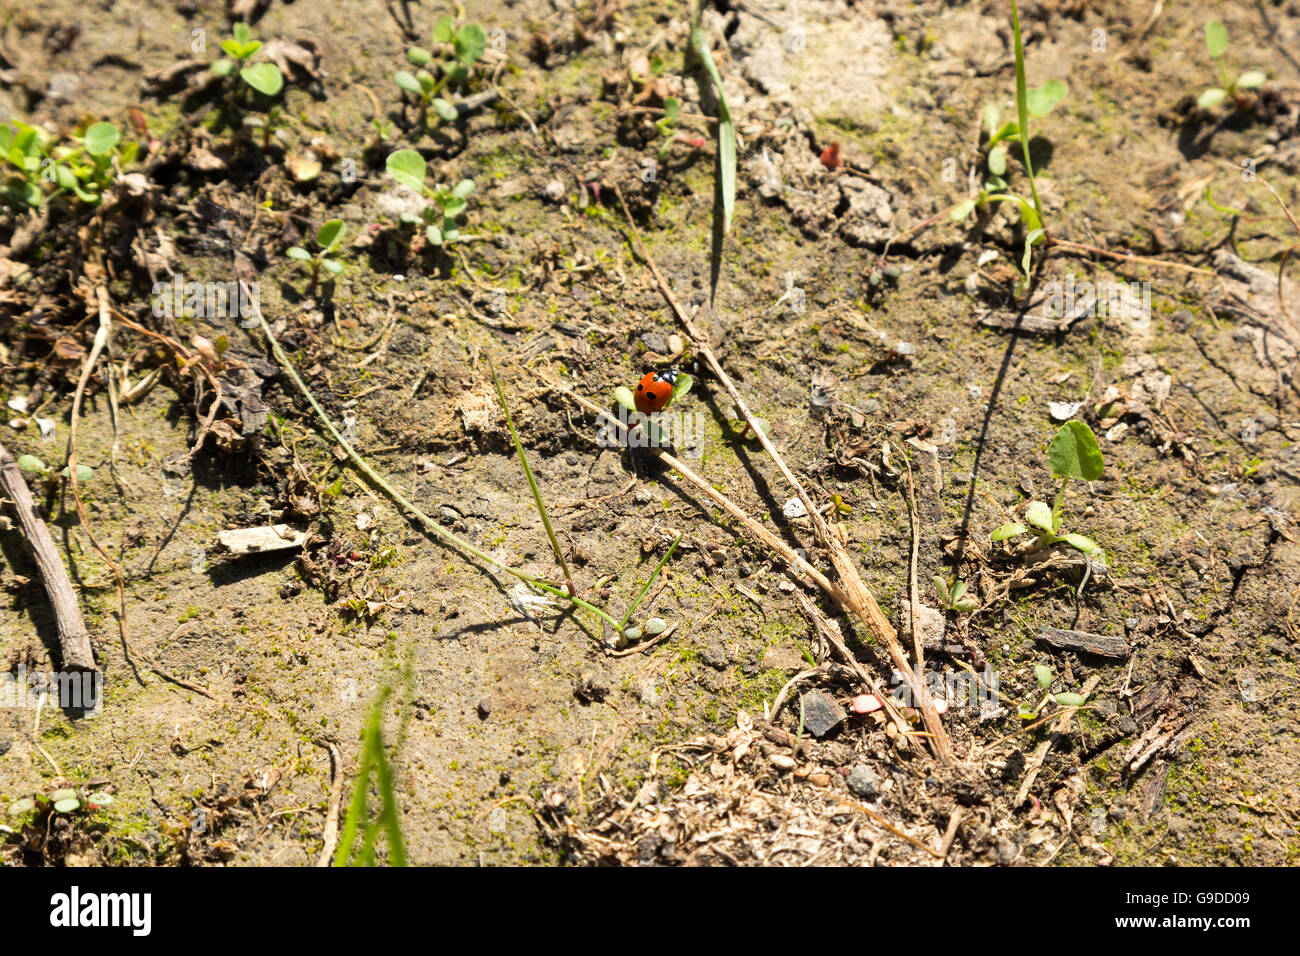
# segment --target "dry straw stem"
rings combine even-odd
[[[645,246],[620,190],[614,188],[628,223],[638,253],[651,271],[683,330],[729,395],[743,418],[757,436],[768,454],[806,509],[818,544],[828,552],[838,578],[838,585],[831,585],[823,576],[818,583],[835,601],[862,621],[876,640],[885,648],[893,664],[904,676],[919,707],[936,756],[945,764],[952,764],[955,760],[947,733],[918,673],[914,673],[896,633],[863,581],[843,539],[829,527],[799,481],[791,471],[765,431],[757,427],[744,400],[685,310],[678,301]]]
[[[60,642],[62,667],[69,671],[95,671],[96,667],[89,635],[67,571],[60,558],[54,541],[40,514],[23,475],[10,453],[0,444],[0,490],[13,504],[21,530],[32,551],[38,571],[52,606]]]

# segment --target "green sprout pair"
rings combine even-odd
[[[1259,88],[1268,80],[1263,71],[1253,70],[1242,73],[1233,79],[1225,67],[1222,59],[1230,44],[1228,32],[1219,20],[1209,20],[1204,27],[1207,50],[1217,67],[1223,86],[1206,88],[1197,99],[1197,106],[1203,110],[1209,110],[1230,97],[1239,108],[1248,101],[1241,95],[1241,91]]]
[[[951,581],[940,575],[935,575],[931,580],[938,595],[941,606],[946,610],[962,613],[969,613],[975,610],[979,605],[977,601],[967,593],[967,586],[965,582],[960,580]]]
[[[284,84],[283,75],[276,65],[268,62],[250,63],[250,58],[264,46],[260,41],[254,40],[250,26],[241,22],[233,25],[232,38],[222,41],[221,49],[228,56],[213,63],[211,69],[214,74],[221,77],[229,77],[237,71],[246,86],[268,97],[274,97],[280,93]]]
[[[106,808],[115,802],[114,797],[106,792],[97,792],[85,795],[72,788],[63,788],[46,795],[42,794],[21,798],[11,803],[7,809],[8,816],[17,818],[33,814],[45,814],[54,813],[64,815],[71,814],[81,810],[93,811]]]
[[[318,230],[315,240],[318,250],[315,254],[300,246],[293,246],[286,250],[286,256],[297,261],[305,263],[311,271],[309,290],[314,290],[317,286],[322,269],[336,276],[343,272],[344,264],[334,257],[343,238],[345,227],[342,219],[333,219],[323,224]]]
[[[406,51],[407,60],[418,69],[415,73],[403,70],[394,73],[394,81],[401,90],[414,96],[425,112],[427,125],[427,112],[431,109],[444,122],[455,122],[459,115],[454,103],[438,95],[445,87],[462,85],[469,77],[470,71],[486,50],[487,37],[483,27],[478,24],[468,24],[457,27],[453,17],[445,17],[436,24],[432,33],[433,42],[447,57],[437,67],[439,75],[436,79],[429,67],[435,59],[434,53],[421,47],[411,47]]]
[[[1061,479],[1060,489],[1052,506],[1040,501],[1031,501],[1025,510],[1025,524],[1018,522],[1003,524],[992,532],[991,539],[997,543],[1035,530],[1038,536],[1030,550],[1031,554],[1058,543],[1063,543],[1089,556],[1104,559],[1104,551],[1091,539],[1076,533],[1062,532],[1062,510],[1066,488],[1071,480],[1094,481],[1101,477],[1104,467],[1103,457],[1094,434],[1086,423],[1073,419],[1061,427],[1048,448],[1048,462],[1053,476]]]
[[[70,472],[67,467],[56,473],[52,467],[48,466],[37,456],[27,454],[19,457],[16,463],[21,470],[35,476],[46,483],[53,483],[59,478],[71,478]],[[89,481],[94,475],[93,469],[88,466],[79,464],[77,468],[77,481],[82,482]]]
[[[977,197],[963,201],[953,208],[949,216],[955,221],[962,221],[978,206],[984,207],[994,201],[1014,203],[1020,214],[1025,233],[1021,265],[1022,274],[1015,287],[1018,295],[1027,294],[1031,275],[1032,249],[1046,240],[1042,206],[1037,190],[1035,174],[1029,150],[1030,134],[1029,118],[1045,116],[1068,95],[1068,88],[1063,80],[1050,80],[1034,90],[1027,87],[1024,52],[1017,3],[1012,0],[1012,28],[1015,63],[1017,118],[1000,124],[1000,114],[995,105],[985,106],[984,117],[988,132],[986,165],[991,176]],[[1007,144],[1020,143],[1023,164],[1029,180],[1032,201],[1010,192],[1003,178],[1007,168]]]
[[[1031,720],[1036,718],[1047,703],[1052,702],[1064,707],[1081,707],[1086,703],[1086,699],[1083,695],[1071,692],[1052,693],[1051,688],[1054,678],[1052,670],[1044,664],[1034,666],[1035,677],[1040,688],[1045,692],[1045,696],[1036,707],[1031,708],[1022,703],[1018,707],[1018,714],[1022,720]]]
[[[473,179],[464,179],[452,186],[438,185],[432,188],[426,185],[427,164],[416,150],[405,149],[391,153],[386,162],[387,170],[398,182],[411,188],[429,201],[419,216],[404,212],[400,219],[406,224],[424,224],[426,238],[430,245],[439,247],[462,240],[457,221],[466,212],[468,196],[476,189]]]

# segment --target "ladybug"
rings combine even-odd
[[[660,411],[667,405],[672,396],[679,375],[675,368],[664,372],[649,372],[641,380],[634,391],[634,400],[637,410],[645,415]]]

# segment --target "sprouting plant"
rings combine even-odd
[[[1090,556],[1104,559],[1104,551],[1089,538],[1077,533],[1062,533],[1062,508],[1066,489],[1071,479],[1091,482],[1100,478],[1104,468],[1103,458],[1095,436],[1087,424],[1073,419],[1061,427],[1049,446],[1048,461],[1053,476],[1062,480],[1053,506],[1040,501],[1030,501],[1023,516],[1028,525],[1017,522],[1003,524],[992,532],[991,539],[997,543],[1035,530],[1039,534],[1030,551],[1037,551],[1057,543],[1064,543]]]
[[[445,17],[434,26],[432,36],[438,55],[446,57],[436,66],[438,77],[429,69],[435,58],[435,53],[421,47],[410,47],[406,53],[408,61],[417,68],[415,74],[404,70],[394,73],[394,81],[401,90],[414,96],[421,107],[427,125],[429,108],[444,122],[456,122],[459,113],[453,103],[438,95],[444,88],[463,85],[469,77],[472,68],[485,52],[487,39],[485,29],[475,22],[457,27],[455,17]]]
[[[1045,696],[1033,709],[1022,703],[1018,707],[1019,716],[1025,720],[1034,720],[1048,702],[1053,702],[1063,707],[1082,707],[1086,702],[1086,698],[1081,694],[1070,692],[1062,692],[1054,693],[1050,690],[1054,680],[1052,671],[1048,666],[1040,664],[1034,667],[1035,677],[1040,689],[1044,690]]]
[[[425,236],[430,245],[438,247],[461,240],[459,227],[456,221],[466,210],[468,197],[475,191],[475,182],[466,178],[453,186],[439,185],[430,189],[425,183],[427,168],[425,160],[415,150],[405,149],[390,154],[386,163],[388,171],[398,182],[416,191],[429,201],[420,216],[408,213],[402,215],[402,221],[411,224],[424,224]]]
[[[268,149],[273,139],[287,144],[289,140],[287,129],[289,125],[282,110],[278,107],[272,107],[267,113],[265,117],[249,116],[245,117],[243,121],[244,125],[261,131],[261,146],[263,150]]]
[[[5,165],[5,177],[3,187],[3,198],[8,205],[38,207],[44,202],[43,173],[52,163],[48,156],[50,134],[41,127],[15,121],[0,126],[0,149]]]
[[[56,473],[52,467],[48,466],[37,456],[26,454],[19,457],[16,462],[20,469],[37,477],[45,483],[53,483],[59,478],[71,478],[70,472],[67,467]],[[93,469],[80,463],[77,468],[77,478],[79,482],[89,481],[94,475]]]
[[[99,791],[87,794],[72,788],[62,788],[47,794],[40,793],[15,800],[8,806],[7,815],[11,818],[26,818],[29,823],[39,822],[43,826],[50,815],[69,815],[81,811],[90,812],[106,808],[116,801],[110,793]]]
[[[111,184],[115,175],[114,164],[125,166],[134,160],[138,152],[138,142],[123,143],[117,127],[107,122],[98,122],[87,127],[81,137],[79,146],[55,149],[53,156],[55,181],[59,188],[72,192],[83,202],[94,205],[100,201],[104,192]]]
[[[1007,144],[1023,142],[1024,136],[1019,122],[1013,119],[999,125],[1000,113],[996,105],[988,104],[984,110],[984,119],[989,137],[985,145],[988,172],[999,178],[1006,175],[1007,161]],[[1026,90],[1026,103],[1028,114],[1034,117],[1041,117],[1046,115],[1068,95],[1068,87],[1062,79],[1052,79],[1037,88]]]
[[[340,219],[334,219],[325,223],[319,228],[315,240],[319,250],[314,254],[299,246],[293,246],[286,250],[286,257],[308,264],[311,271],[311,278],[309,289],[314,290],[317,285],[322,268],[334,275],[340,275],[344,269],[343,263],[333,258],[342,240],[344,232],[344,222]]]
[[[359,770],[353,782],[352,794],[333,862],[335,868],[349,865],[372,866],[376,864],[375,848],[379,836],[382,832],[387,840],[389,864],[393,866],[406,866],[406,854],[395,790],[394,771],[385,747],[383,721],[385,707],[393,692],[394,682],[390,681],[381,686],[362,732],[362,751]],[[409,698],[414,682],[413,653],[408,653],[407,660],[400,676]],[[380,794],[380,811],[376,817],[369,814],[368,800],[372,777]]]
[[[1230,96],[1238,108],[1247,105],[1248,99],[1240,95],[1241,91],[1255,89],[1263,85],[1268,77],[1260,70],[1252,70],[1242,73],[1233,79],[1224,64],[1222,59],[1230,44],[1228,32],[1219,20],[1210,20],[1204,25],[1207,50],[1219,73],[1222,86],[1205,89],[1197,99],[1197,106],[1203,110],[1211,109]]]
[[[1033,90],[1027,87],[1024,53],[1017,4],[1012,0],[1012,25],[1016,80],[1017,119],[998,126],[1000,117],[997,108],[991,105],[985,108],[984,118],[989,130],[987,167],[993,178],[975,199],[969,199],[955,206],[951,214],[954,220],[965,219],[975,207],[993,201],[1013,202],[1019,211],[1025,235],[1021,264],[1022,274],[1017,283],[1017,294],[1024,295],[1029,287],[1033,247],[1045,241],[1046,233],[1029,146],[1030,138],[1029,115],[1044,116],[1069,93],[1064,81],[1052,80]],[[1029,179],[1032,202],[1008,190],[1002,180],[1006,172],[1006,143],[1020,142],[1024,168]]]
[[[268,97],[275,97],[283,89],[283,75],[276,65],[268,62],[250,63],[250,58],[261,49],[263,44],[254,39],[250,28],[246,23],[238,22],[232,27],[232,38],[222,41],[221,49],[228,56],[214,62],[211,69],[214,74],[223,77],[231,76],[237,71],[246,86]]]
[[[944,609],[961,613],[968,613],[973,611],[978,607],[978,603],[974,598],[967,594],[967,586],[964,581],[946,579],[942,576],[936,574],[932,579],[935,588],[941,605]]]

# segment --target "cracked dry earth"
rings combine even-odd
[[[6,428],[7,449],[62,459],[74,385],[94,329],[59,249],[110,264],[104,280],[119,311],[149,328],[151,276],[258,280],[263,311],[321,404],[376,468],[443,525],[530,574],[558,574],[517,465],[484,358],[500,367],[517,427],[582,591],[623,608],[679,532],[683,539],[644,608],[676,627],[642,653],[609,654],[593,618],[536,612],[495,575],[419,531],[346,465],[255,329],[197,316],[157,326],[181,342],[227,335],[241,404],[186,468],[177,468],[201,433],[193,379],[174,374],[113,420],[102,369],[92,380],[77,433],[91,522],[126,579],[126,645],[118,635],[116,585],[61,488],[40,496],[90,623],[108,686],[102,715],[0,710],[0,798],[92,784],[116,795],[112,809],[40,846],[7,834],[5,862],[311,864],[322,850],[337,745],[347,801],[371,698],[413,652],[414,688],[386,719],[408,854],[414,863],[831,864],[1023,865],[1296,863],[1300,729],[1296,708],[1297,324],[1300,289],[1276,275],[1296,236],[1262,179],[1295,209],[1300,173],[1296,3],[1213,5],[1233,36],[1232,69],[1263,68],[1271,79],[1250,111],[1197,121],[1186,100],[1215,77],[1201,38],[1206,12],[1136,3],[1031,2],[1022,8],[1030,83],[1066,79],[1070,95],[1033,127],[1039,191],[1052,235],[1157,262],[1100,258],[1059,247],[1039,260],[1038,282],[1150,282],[1151,316],[1081,315],[1063,323],[1018,310],[1011,294],[1023,236],[1011,208],[950,223],[980,164],[979,121],[986,103],[1014,112],[1010,26],[1002,3],[735,2],[705,7],[702,21],[741,137],[736,213],[710,311],[713,146],[664,145],[645,108],[679,97],[686,129],[708,135],[716,97],[687,60],[687,12],[650,3],[467,3],[466,18],[503,31],[499,102],[429,136],[412,130],[390,77],[443,11],[376,2],[235,4],[260,35],[309,55],[286,92],[287,144],[243,151],[186,117],[202,111],[152,79],[190,56],[193,29],[224,37],[231,18],[225,3],[84,5],[52,0],[37,14],[10,4],[0,26],[3,110],[66,131],[91,116],[128,128],[133,109],[164,147],[151,200],[124,204],[103,234],[6,222],[0,297],[4,398],[23,396],[55,430]],[[544,383],[555,380],[597,403],[666,361],[674,317],[632,244],[612,189],[624,194],[650,251],[797,474],[841,525],[866,582],[907,641],[913,486],[921,604],[937,605],[931,576],[957,574],[980,600],[970,616],[919,609],[931,669],[997,674],[999,699],[943,715],[960,761],[949,769],[900,746],[883,721],[844,710],[865,688],[816,623],[828,615],[863,668],[887,679],[884,653],[649,456],[599,446],[595,418]],[[727,393],[686,355],[696,385],[680,406],[703,424],[690,466],[824,567],[777,471],[754,444],[736,440]],[[1067,519],[1105,549],[1105,566],[1059,551],[1028,558],[988,539],[1029,501],[1056,493],[1044,460],[1056,402],[1093,427],[1107,462],[1102,480],[1068,489]],[[480,239],[443,258],[391,242],[405,197],[383,170],[388,151],[420,147],[439,182],[476,179],[465,228]],[[1,533],[0,649],[11,667],[55,667],[58,643],[40,585],[12,530]],[[335,215],[347,223],[346,272],[320,297],[282,253]],[[215,547],[220,532],[282,521],[312,535],[301,557],[233,557]],[[1016,710],[1042,699],[1033,666],[1050,665],[1059,691],[1088,690],[1091,707],[1028,730]],[[1103,657],[1040,640],[1046,627],[1100,634],[1115,652]],[[159,364],[146,339],[119,326],[111,360]],[[818,738],[799,727],[816,691],[842,716]],[[380,149],[371,148],[376,115],[393,125]],[[835,142],[846,166],[831,171],[820,157]],[[323,171],[305,183],[291,171],[307,160]]]

